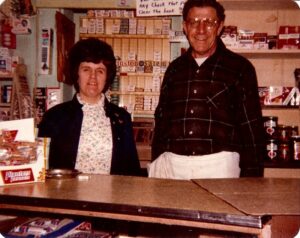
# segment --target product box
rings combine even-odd
[[[267,106],[265,105],[290,106],[299,106],[300,94],[299,89],[296,87],[273,86],[272,86],[267,86],[269,87],[259,87],[259,94],[261,105]]]
[[[92,229],[92,223],[85,221],[75,220],[67,218],[56,218],[38,217],[34,217],[36,218],[31,218],[24,222],[20,224],[16,224],[7,234],[4,234],[6,238],[32,237],[33,238],[55,238],[53,237],[60,238],[109,238],[116,237],[109,232],[101,231],[97,231]]]
[[[0,164],[0,186],[24,183],[39,182],[44,182],[48,161],[48,155],[50,138],[35,138],[34,133],[34,122],[32,117],[28,119],[15,120],[0,122]]]
[[[183,31],[182,30],[178,31],[174,30],[170,30],[169,33],[169,41],[172,42],[186,42],[187,40],[187,39]]]
[[[250,30],[246,30],[240,29],[238,31],[238,48],[245,49],[253,49],[254,45],[254,36],[255,32]]]
[[[270,48],[268,46],[267,39],[268,35],[267,33],[263,33],[257,32],[258,33],[254,33],[253,40],[254,38],[254,49],[266,49]]]
[[[238,46],[238,41],[237,37],[238,33],[237,26],[224,26],[224,28],[223,32],[221,36],[221,38],[226,47],[231,48],[237,48]]]
[[[12,57],[10,56],[6,56],[4,57],[0,56],[0,73],[3,74],[8,74],[12,72]]]
[[[11,112],[10,107],[0,107],[0,121],[6,121],[10,120],[10,115],[11,117],[10,112]]]
[[[277,44],[278,46],[278,36],[276,35],[268,35],[267,38],[268,49],[276,49],[278,48]]]
[[[300,49],[300,26],[281,26],[279,27],[278,44],[278,48],[281,49]]]
[[[47,109],[47,89],[46,87],[39,87],[35,88],[35,93],[34,91],[35,98],[36,116],[37,123],[38,125],[41,120],[43,115]]]

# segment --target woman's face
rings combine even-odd
[[[78,76],[79,94],[81,99],[86,102],[92,104],[97,103],[101,96],[101,94],[105,85],[107,77],[107,70],[106,66],[102,63],[97,63],[97,64],[90,62],[81,62],[79,66],[78,72]]]
[[[192,48],[192,54],[194,58],[207,57],[213,53],[216,47],[216,40],[221,31],[223,26],[223,22],[219,22],[215,8],[209,7],[194,7],[189,10],[186,21],[183,22],[183,28],[187,38]]]

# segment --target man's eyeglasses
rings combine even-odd
[[[197,28],[199,27],[201,23],[203,23],[206,29],[209,30],[210,30],[217,26],[219,21],[214,19],[206,18],[201,18],[203,19],[197,18],[193,18],[195,19],[190,19],[186,21],[189,26],[193,28]]]

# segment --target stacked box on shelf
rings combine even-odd
[[[38,124],[42,118],[42,117],[45,112],[47,108],[46,106],[47,104],[47,94],[46,92],[47,88],[45,87],[39,87],[35,88],[35,99],[36,119]]]
[[[280,26],[279,29],[278,44],[278,48],[281,49],[300,49],[300,26]]]
[[[149,115],[154,113],[154,108],[157,103],[162,75],[165,71],[168,65],[170,56],[170,45],[168,37],[171,26],[171,19],[155,17],[141,18],[135,18],[131,11],[113,11],[109,10],[101,11],[94,10],[85,17],[83,19],[103,19],[104,23],[104,33],[97,33],[97,24],[92,23],[91,32],[87,31],[87,35],[81,35],[82,38],[88,38],[90,33],[93,38],[95,36],[105,41],[113,47],[115,55],[117,59],[118,73],[119,77],[116,77],[111,86],[109,96],[112,102],[124,107],[131,113],[135,115]],[[83,29],[89,29],[88,27],[82,26]],[[82,19],[81,24],[85,22]]]
[[[1,88],[1,103],[11,103],[12,90],[12,86],[11,84],[9,85],[2,85]]]

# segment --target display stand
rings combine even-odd
[[[26,76],[26,66],[24,65],[18,65],[15,72],[13,77],[12,88],[12,95],[10,119],[13,120],[33,117],[33,105]]]

